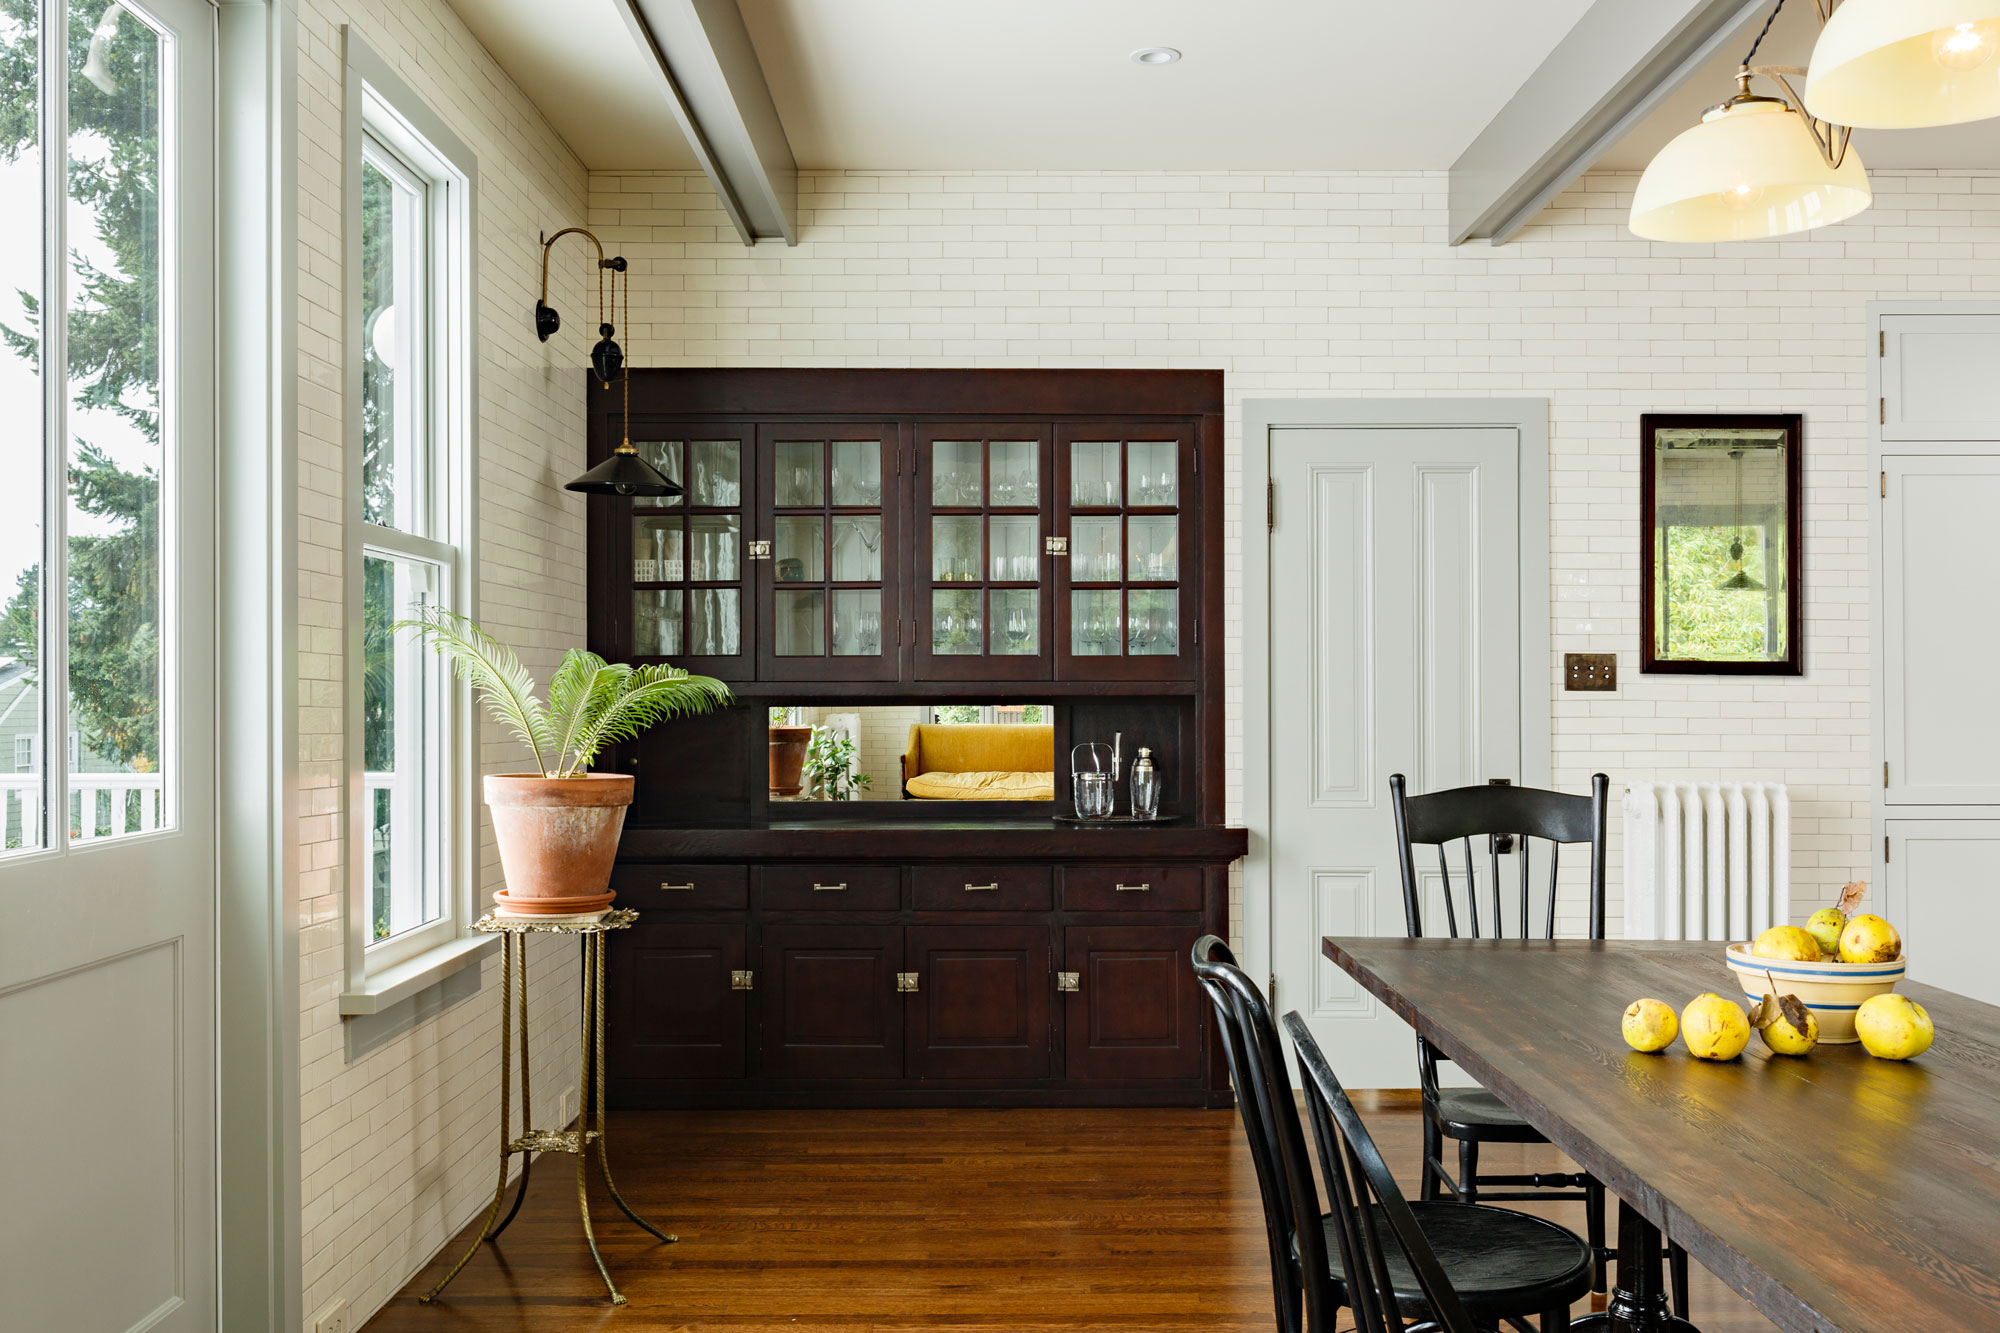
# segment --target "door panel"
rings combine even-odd
[[[610,1072],[618,1078],[736,1078],[745,1074],[749,991],[732,988],[732,973],[748,969],[745,926],[673,923],[638,924],[611,937],[611,1011],[623,1016],[623,1022],[608,1029]]]
[[[1065,998],[1065,1052],[1068,1078],[1081,1081],[1112,1080],[1193,1079],[1201,1075],[1204,1007],[1188,958],[1195,932],[1183,926],[1073,926],[1065,929],[1064,969],[1077,974],[1077,990]]]
[[[2000,930],[2000,898],[1992,890],[2000,880],[2000,820],[1891,820],[1885,826],[1890,846],[1885,878],[1884,914],[1900,928],[1909,960],[1909,978],[1956,992],[1990,1004],[2000,1004],[2000,980],[1996,980],[1989,943]]]
[[[1991,516],[2000,510],[2000,460],[1933,456],[1885,458],[1888,494],[1883,500],[1882,589],[1884,737],[1887,805],[2000,803],[2000,694],[1993,690],[1991,664],[2000,651],[2000,621],[1968,599],[1968,590],[2000,587],[2000,553],[1990,539]]]
[[[1885,441],[1989,441],[2000,439],[2000,381],[1990,371],[2000,358],[2000,314],[1938,314],[1883,315],[1881,438]]]
[[[896,990],[896,974],[903,969],[903,929],[900,925],[796,924],[765,924],[758,985],[763,995],[762,1073],[773,1078],[897,1078],[903,1071],[904,996]]]
[[[754,564],[747,558],[757,489],[754,429],[741,423],[641,420],[632,424],[633,443],[641,455],[684,488],[684,495],[634,501],[598,498],[591,503],[622,511],[609,526],[609,577],[614,587],[631,587],[614,614],[616,660],[651,662],[667,660],[686,670],[731,682],[755,679],[755,618],[752,606]]]
[[[1328,1049],[1340,1051],[1342,1080],[1355,1087],[1408,1087],[1416,1076],[1410,1030],[1319,954],[1322,935],[1401,935],[1405,924],[1387,778],[1402,771],[1418,793],[1520,775],[1517,431],[1491,428],[1275,429],[1270,441],[1277,505],[1270,560],[1273,957],[1281,1009],[1300,1008]]]
[[[1040,423],[922,423],[916,429],[915,500],[915,679],[926,681],[1046,680],[1051,675],[1053,603],[1050,575],[1056,563],[1044,550],[1053,522],[1050,427]]]
[[[1049,998],[1054,986],[1050,933],[1047,925],[918,926],[907,929],[907,968],[918,977],[918,990],[909,1000],[909,1076],[919,1078],[1026,1079],[1047,1077],[1051,1072],[1052,1039]]]

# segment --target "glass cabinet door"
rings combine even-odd
[[[645,459],[684,488],[684,496],[635,499],[622,529],[630,544],[617,557],[629,572],[631,600],[626,632],[621,635],[627,659],[642,662],[665,660],[689,670],[727,680],[753,680],[755,667],[747,636],[747,518],[749,442],[741,428],[679,424],[663,426],[634,423],[634,446]]]
[[[1057,679],[1147,680],[1191,678],[1195,664],[1193,618],[1200,590],[1195,570],[1184,568],[1184,554],[1194,547],[1193,509],[1182,501],[1189,491],[1195,446],[1189,427],[1062,428],[1056,437],[1057,538],[1067,537],[1067,557],[1059,562],[1055,654]]]
[[[758,550],[759,678],[779,680],[893,680],[899,677],[900,659],[895,576],[898,559],[897,428],[866,424],[760,427],[758,443],[761,510],[766,517],[768,550]]]
[[[1046,541],[1050,530],[1050,432],[1046,426],[999,423],[918,426],[916,478],[916,679],[982,681],[1049,679],[1052,614],[1047,589]]]

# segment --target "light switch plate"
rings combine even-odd
[[[347,1324],[348,1304],[343,1300],[336,1300],[325,1306],[314,1319],[314,1333],[348,1333]]]
[[[1564,653],[1565,687],[1566,691],[1615,691],[1617,687],[1617,657],[1615,653]]]
[[[566,1130],[575,1116],[576,1092],[574,1088],[566,1088],[559,1094],[557,1120],[559,1129]]]

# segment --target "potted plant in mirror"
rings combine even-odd
[[[814,730],[806,752],[803,773],[804,787],[819,799],[830,801],[851,801],[860,799],[860,792],[872,786],[872,776],[855,772],[856,744],[842,733],[829,727]]]
[[[803,781],[802,773],[807,750],[814,730],[811,726],[794,724],[795,710],[785,707],[773,707],[770,711],[768,777],[768,788],[771,794],[786,797],[797,796],[802,789]]]
[[[710,712],[731,702],[730,690],[722,682],[663,664],[635,667],[572,648],[549,680],[547,704],[536,696],[536,683],[512,650],[468,619],[429,605],[394,628],[416,630],[471,686],[494,718],[532,751],[539,773],[489,774],[484,779],[484,799],[491,810],[506,888],[495,895],[496,904],[515,912],[567,913],[595,911],[610,904],[609,876],[635,782],[630,774],[598,774],[587,771],[603,749],[676,716]]]

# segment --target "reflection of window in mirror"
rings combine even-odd
[[[1799,674],[1800,614],[1799,521],[1801,417],[1794,415],[1648,415],[1642,419],[1642,671],[1732,674]]]

